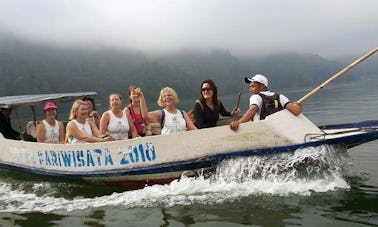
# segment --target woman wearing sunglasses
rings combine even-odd
[[[227,111],[220,100],[218,99],[217,92],[217,88],[215,84],[212,80],[206,80],[201,83],[201,88],[200,92],[201,96],[199,100],[197,100],[194,106],[193,113],[194,114],[195,124],[199,129],[204,128],[215,127],[217,122],[219,119],[219,113],[223,116],[232,116],[240,114],[240,110],[238,107],[230,112]]]

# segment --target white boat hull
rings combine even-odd
[[[351,136],[355,137],[366,132],[353,130],[349,134],[314,137],[310,135],[324,135],[324,131],[320,129],[303,115],[297,117],[285,110],[269,116],[266,120],[241,124],[237,132],[230,130],[228,126],[223,126],[179,133],[164,136],[160,135],[120,141],[102,143],[64,144],[48,144],[22,141],[8,140],[0,136],[1,149],[0,154],[0,163],[3,168],[19,170],[44,175],[50,175],[83,180],[92,182],[135,187],[142,187],[147,184],[166,183],[178,178],[183,174],[194,175],[198,170],[213,168],[222,160],[240,156],[247,156],[280,152],[291,151],[301,147],[314,146],[335,142],[340,138]],[[377,139],[376,132],[370,140]]]

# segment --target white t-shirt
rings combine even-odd
[[[165,109],[163,109],[164,113],[165,113],[164,124],[163,128],[161,130],[161,134],[163,135],[167,135],[167,134],[179,132],[186,131],[186,122],[180,110],[177,109],[177,112],[174,114],[170,113]]]
[[[68,124],[74,123],[82,133],[88,136],[93,136],[93,135],[92,131],[91,126],[88,120],[86,120],[84,124],[79,123],[77,120],[71,120]],[[86,143],[88,142],[84,141],[78,139],[71,136],[68,139],[68,143],[71,144],[82,143]]]
[[[260,95],[256,94],[254,94],[250,97],[249,101],[249,105],[256,105],[258,106],[258,110],[256,114],[254,115],[253,120],[253,121],[260,120],[260,115],[263,101]],[[281,94],[279,96],[280,105],[281,104],[283,108],[289,101],[289,99],[285,96]],[[269,91],[265,91],[260,93],[267,96],[273,96],[275,93]]]
[[[42,142],[53,143],[59,143],[59,123],[56,119],[55,121],[55,125],[53,126],[49,124],[46,120],[43,120],[42,122],[45,128],[45,141]]]
[[[111,136],[115,139],[117,140],[121,140],[128,139],[129,137],[128,133],[130,128],[126,114],[122,110],[122,116],[123,117],[119,118],[116,116],[114,114],[111,110],[109,110],[106,112],[110,115],[109,122],[107,129],[107,134]]]

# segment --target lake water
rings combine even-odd
[[[313,226],[378,226],[378,140],[354,148],[347,152],[330,147],[310,148],[296,151],[295,153],[263,157],[244,158],[223,163],[219,168],[217,174],[209,178],[184,178],[169,185],[157,185],[138,190],[126,191],[122,189],[67,181],[51,178],[43,178],[0,170],[0,226],[243,226],[247,225],[258,226],[292,226],[296,225]],[[332,124],[374,119],[378,119],[378,79],[344,84],[337,83],[324,89],[304,103],[304,114],[317,124]],[[295,91],[281,91],[292,100],[297,100],[312,89],[307,88]],[[229,110],[236,102],[236,97],[221,97]],[[240,105],[245,111],[248,101],[248,94],[244,92]],[[305,162],[309,158],[319,161],[293,168],[296,164]]]

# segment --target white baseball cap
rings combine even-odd
[[[245,77],[245,82],[249,84],[251,82],[257,82],[263,84],[267,87],[268,87],[268,80],[265,76],[260,74],[256,74],[256,75],[250,78],[249,77]]]

